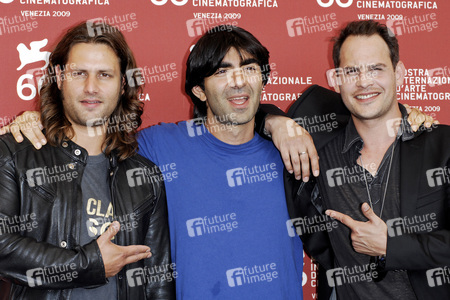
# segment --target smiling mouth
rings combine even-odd
[[[82,100],[81,103],[92,104],[98,104],[102,102],[98,100],[97,100]]]
[[[233,104],[240,105],[244,104],[249,98],[248,96],[244,96],[240,97],[234,97],[229,99],[229,101],[233,103]]]
[[[374,93],[366,94],[356,95],[355,98],[359,100],[363,100],[370,99],[370,98],[378,96],[381,93],[377,93],[378,92]]]

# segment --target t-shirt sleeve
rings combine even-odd
[[[138,139],[139,149],[138,153],[153,162],[157,165],[159,165],[158,157],[157,153],[158,153],[157,147],[158,143],[158,126],[155,125],[141,130],[138,134]]]

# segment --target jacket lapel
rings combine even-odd
[[[423,176],[420,176],[423,167],[424,147],[420,147],[417,142],[416,138],[409,141],[401,142],[400,157],[400,212],[401,216],[410,216],[414,214],[418,198],[418,194],[421,177],[423,180]]]

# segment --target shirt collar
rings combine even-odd
[[[353,145],[358,146],[359,149],[362,149],[363,141],[358,132],[355,126],[352,118],[350,118],[345,130],[345,136],[343,148],[341,153],[346,153]],[[401,123],[399,129],[397,133],[397,139],[401,137],[402,141],[410,140],[414,137],[414,133],[411,126],[407,120],[408,116],[406,109],[403,105],[399,104],[399,108],[401,112],[402,116],[401,120],[399,120]]]

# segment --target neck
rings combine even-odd
[[[399,129],[400,122],[392,122],[391,120],[403,117],[397,104],[396,106],[384,115],[376,119],[367,120],[359,119],[352,115],[352,119],[359,134],[364,142],[364,150],[377,150],[386,149],[394,142]],[[390,125],[394,123],[394,127]]]
[[[221,123],[213,116],[208,116],[208,117],[205,123],[205,126],[212,135],[221,141],[228,144],[234,145],[238,145],[243,144],[251,140],[254,136],[254,118],[249,122],[245,124],[239,125],[234,125],[231,123],[227,124]]]
[[[102,147],[105,140],[105,136],[106,128],[94,127],[89,129],[85,126],[76,125],[72,125],[75,133],[71,140],[75,143],[82,147],[87,151],[90,156],[98,155],[102,153]],[[101,126],[106,126],[105,124]]]

